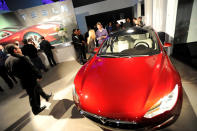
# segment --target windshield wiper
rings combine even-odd
[[[100,54],[97,56],[104,57],[115,58],[119,58],[119,56],[108,54]]]
[[[123,57],[127,58],[131,58],[133,56],[127,55],[119,55],[105,54],[101,54],[97,56],[104,57],[115,58],[119,58]]]
[[[121,54],[118,54],[119,57],[132,58],[133,56],[132,55],[120,53]]]
[[[128,55],[120,55],[122,56],[118,56],[121,57],[128,58],[132,58],[134,56]]]

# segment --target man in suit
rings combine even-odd
[[[31,60],[31,61],[40,71],[43,70],[46,72],[48,71],[48,70],[42,62],[42,61],[38,55],[38,51],[34,45],[30,44],[27,43],[29,42],[25,39],[23,39],[24,46],[23,46],[21,50],[22,50],[23,55],[28,56]]]
[[[79,38],[80,42],[81,44],[82,42],[82,52],[83,60],[85,63],[87,58],[86,57],[86,46],[87,44],[84,39],[83,35],[81,35],[81,33],[80,29],[77,29],[77,34]]]
[[[29,99],[32,110],[32,112],[36,115],[42,111],[46,108],[46,106],[40,107],[40,95],[47,101],[49,101],[49,99],[51,96],[52,95],[47,95],[42,89],[38,82],[39,81],[41,80],[42,76],[40,72],[35,67],[31,62],[29,58],[25,56],[23,56],[21,49],[17,46],[13,44],[10,44],[6,46],[6,48],[7,52],[11,55],[6,59],[5,64],[5,66],[8,70],[10,72],[15,76],[19,78],[23,89],[25,89],[28,95],[29,95]]]
[[[46,40],[45,39],[42,35],[41,37],[40,40],[41,38],[40,49],[43,50],[47,57],[50,65],[52,67],[56,65],[56,61],[54,59],[52,49],[54,49],[54,47],[50,45],[52,44],[48,43],[50,42]]]

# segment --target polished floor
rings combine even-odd
[[[102,131],[105,129],[102,129],[87,119],[80,115],[73,103],[72,98],[72,89],[74,77],[81,66],[75,61],[66,61],[68,62],[61,63],[56,66],[52,68],[46,73],[45,72],[41,84],[44,90],[48,93],[52,92],[53,96],[48,103],[42,98],[42,105],[47,105],[47,109],[46,109],[38,115],[34,116],[31,111],[28,101],[28,97],[25,92],[25,91],[20,88],[20,83],[16,84],[14,89],[10,90],[4,82],[0,78],[1,85],[3,85],[5,91],[0,93],[0,131],[3,130],[9,131],[11,130],[34,131]],[[172,125],[162,130],[165,131],[197,131],[197,93],[197,70],[177,60],[173,59],[172,58],[172,62],[176,67],[179,72],[182,78],[182,82],[184,89],[184,98],[182,111],[180,116],[178,120]]]

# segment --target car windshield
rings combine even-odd
[[[151,30],[151,31],[140,28],[132,28],[127,30],[126,30],[114,33],[115,34],[110,35],[108,39],[104,42],[100,50],[99,51],[98,55],[102,57],[133,57],[151,55],[158,54],[160,50],[159,46],[158,45],[158,40],[154,32],[154,31]]]

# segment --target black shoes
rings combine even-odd
[[[56,63],[49,66],[53,67],[57,65],[57,63]]]
[[[88,60],[86,59],[84,59],[83,61],[84,65]]]
[[[50,95],[46,95],[45,100],[48,102],[50,99],[52,95],[52,92]]]
[[[41,107],[38,109],[34,111],[33,112],[34,115],[36,115],[43,111],[46,107],[47,106],[42,106],[44,107]]]
[[[82,61],[78,62],[82,65],[85,63]]]

